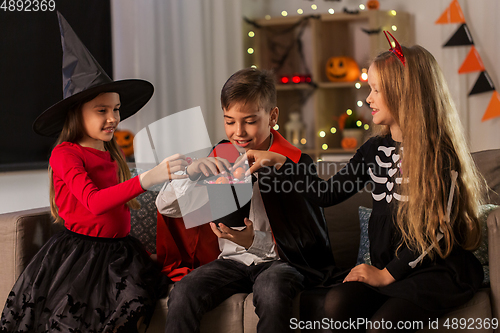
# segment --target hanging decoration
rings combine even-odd
[[[472,46],[466,58],[462,64],[459,70],[459,74],[460,74],[479,71],[484,71],[485,69],[484,65],[481,59],[477,50],[474,46]]]
[[[317,87],[311,76],[311,73],[305,60],[302,42],[302,36],[307,26],[310,19],[319,19],[319,15],[310,15],[304,17],[291,26],[284,29],[280,29],[263,26],[247,18],[244,18],[245,21],[261,31],[266,30],[272,34],[267,34],[273,38],[268,38],[268,48],[271,54],[271,59],[272,69],[276,74],[281,74],[278,78],[281,84],[290,84],[305,83]],[[291,57],[293,53],[298,54],[303,73],[291,73],[285,67],[287,60]],[[286,35],[294,35],[294,39],[286,38]]]
[[[359,10],[350,10],[345,7],[343,9],[344,13],[349,14],[355,15],[359,14]]]
[[[375,29],[371,29],[371,30],[369,29],[361,28],[362,31],[369,35],[375,34],[379,34],[382,30],[381,28]]]
[[[455,33],[448,41],[449,42],[445,43],[444,47],[453,46],[459,46],[474,45],[469,29],[468,29],[466,24],[464,22]]]
[[[492,97],[486,110],[482,118],[482,122],[496,117],[500,117],[500,95],[496,90],[492,81],[485,68],[482,60],[477,50],[474,45],[474,41],[466,23],[463,13],[458,0],[453,0],[448,7],[437,20],[434,24],[442,24],[459,23],[460,26],[450,39],[442,47],[459,46],[467,46],[471,45],[471,49],[458,71],[459,74],[475,72],[481,72],[472,89],[468,96],[486,92],[493,91]]]
[[[486,71],[483,71],[478,78],[473,88],[469,94],[469,96],[472,95],[476,94],[495,90],[495,88],[489,76]]]

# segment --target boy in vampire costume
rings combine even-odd
[[[293,299],[303,288],[329,284],[340,274],[335,265],[331,249],[323,210],[309,202],[291,186],[282,186],[271,182],[268,168],[263,168],[252,176],[251,196],[249,215],[240,228],[230,228],[222,223],[198,226],[187,230],[194,233],[196,228],[211,228],[213,234],[198,232],[195,246],[211,242],[214,233],[217,237],[221,253],[218,258],[194,270],[175,283],[168,302],[166,332],[199,332],[201,317],[236,292],[253,292],[256,312],[259,317],[257,332],[290,332]],[[186,168],[189,179],[175,180],[163,188],[156,201],[159,212],[168,219],[173,218],[179,223],[184,211],[193,212],[193,209],[180,209],[180,207],[198,207],[200,212],[208,206],[194,191],[197,185],[211,175],[225,174],[246,150],[267,150],[283,154],[311,172],[317,172],[312,159],[292,145],[273,129],[277,122],[279,111],[276,105],[276,92],[272,75],[268,72],[250,68],[238,71],[229,78],[222,89],[221,98],[227,138],[216,146],[208,157],[197,160]],[[158,229],[157,238],[173,238],[169,228]],[[183,244],[189,244],[186,236],[177,232],[175,238],[184,237]],[[185,252],[193,253],[197,250],[192,247]]]

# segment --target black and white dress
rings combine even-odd
[[[364,188],[371,181],[374,185],[372,192],[373,202],[373,210],[369,221],[368,232],[372,265],[380,269],[387,268],[396,281],[389,285],[375,289],[387,296],[405,299],[429,311],[441,311],[451,309],[468,301],[480,287],[483,280],[483,272],[481,264],[472,253],[456,245],[449,256],[443,259],[438,256],[432,260],[427,257],[419,258],[419,253],[414,252],[401,243],[401,235],[395,223],[395,218],[399,201],[408,200],[399,193],[396,185],[408,181],[401,176],[405,171],[400,172],[401,162],[401,147],[389,136],[373,137],[361,146],[346,166],[326,182],[308,173],[304,168],[301,172],[293,172],[292,168],[301,171],[301,167],[288,160],[277,173],[283,178],[290,180],[311,201],[323,207],[340,203]]]

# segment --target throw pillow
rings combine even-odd
[[[369,264],[371,263],[370,256],[370,245],[368,235],[368,225],[372,209],[366,207],[360,206],[358,210],[359,214],[360,226],[360,241],[356,265],[364,263]]]
[[[130,209],[131,217],[131,228],[130,235],[138,239],[150,253],[156,253],[156,238],[157,216],[157,211],[155,201],[161,187],[161,185],[158,185],[153,188],[143,193],[136,198],[142,207],[138,210]],[[135,168],[131,170],[132,177],[136,176],[144,171]]]
[[[488,236],[487,219],[489,214],[494,210],[500,206],[492,204],[487,204],[480,207],[479,218],[480,223],[482,230],[482,237],[480,245],[478,249],[473,252],[478,259],[482,265],[489,265],[488,258]]]
[[[499,206],[492,204],[487,204],[480,207],[479,218],[482,231],[482,239],[479,248],[473,252],[483,266],[484,276],[483,285],[489,285],[488,237],[487,218],[491,212],[499,207]],[[371,264],[369,248],[368,229],[368,223],[372,209],[361,206],[359,207],[360,229],[360,242],[357,260],[357,265],[362,263]]]

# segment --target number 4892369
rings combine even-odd
[[[23,12],[54,11],[56,6],[55,1],[53,0],[3,0],[0,6],[0,10],[12,12]]]

